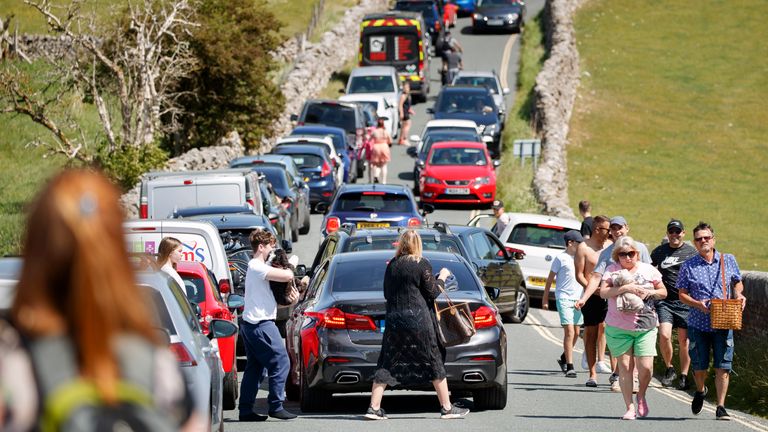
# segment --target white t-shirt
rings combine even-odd
[[[161,267],[161,270],[171,276],[176,282],[182,290],[186,292],[186,289],[184,281],[173,267],[169,260],[166,264]]]
[[[273,268],[264,262],[254,258],[249,263],[245,279],[245,304],[242,317],[246,321],[253,324],[256,324],[262,321],[276,319],[277,305],[270,287],[269,282],[266,278],[268,273]]]
[[[505,229],[511,220],[511,216],[507,213],[503,213],[497,220],[496,225],[495,232],[498,237],[501,237]],[[504,239],[500,239],[504,242],[507,241]]]
[[[554,258],[551,267],[551,271],[556,273],[556,284],[555,297],[558,299],[564,299],[579,300],[583,292],[583,287],[577,281],[575,274],[575,269],[574,258],[565,251]]]

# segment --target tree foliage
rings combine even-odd
[[[189,114],[185,120],[187,131],[182,146],[202,147],[214,144],[218,138],[233,130],[238,131],[247,148],[258,148],[260,137],[272,135],[271,124],[279,115],[284,105],[284,98],[278,86],[271,78],[278,66],[270,53],[278,47],[281,41],[277,32],[280,24],[274,15],[268,11],[263,0],[201,0],[196,20],[200,24],[193,34],[191,46],[200,63],[200,67],[186,84],[194,96],[185,98],[185,108]]]

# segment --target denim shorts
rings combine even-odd
[[[689,312],[689,307],[679,300],[661,300],[656,302],[655,306],[658,317],[660,323],[671,323],[673,328],[687,329],[687,319]]]
[[[689,350],[693,371],[705,371],[709,369],[710,359],[713,358],[713,368],[720,369],[731,370],[734,350],[733,330],[714,330],[711,332],[700,331],[691,327],[688,330]]]
[[[582,326],[583,322],[582,312],[574,307],[577,300],[567,299],[557,299],[556,303],[561,325],[563,326],[568,325]]]

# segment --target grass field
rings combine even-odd
[[[688,228],[688,239],[692,239],[692,228],[701,219],[715,227],[719,249],[735,254],[743,270],[768,270],[768,252],[757,240],[765,218],[768,148],[768,46],[765,42],[766,28],[761,15],[768,10],[763,0],[746,0],[737,4],[715,0],[695,2],[652,2],[591,0],[578,12],[576,23],[578,46],[581,56],[582,80],[572,122],[568,152],[570,197],[573,208],[583,198],[593,202],[593,214],[624,215],[630,223],[630,234],[652,246],[658,245],[670,217],[681,218]]]

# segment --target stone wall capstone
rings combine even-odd
[[[768,273],[764,272],[746,271],[742,273],[744,288],[743,294],[748,299],[743,314],[742,330],[735,334],[740,338],[748,338],[753,337],[764,341],[768,339]]]

